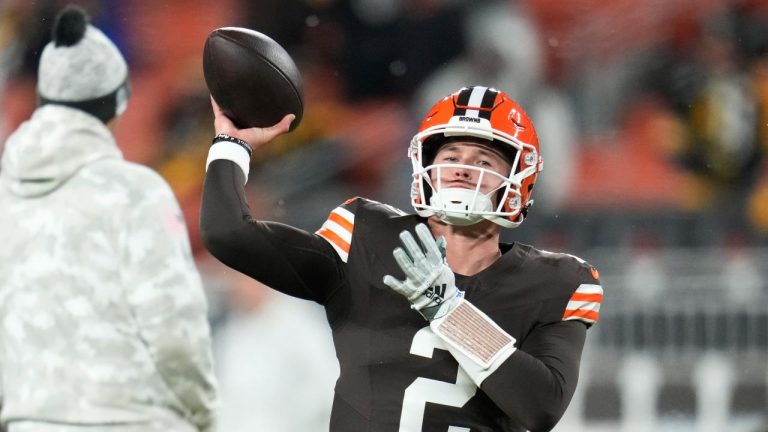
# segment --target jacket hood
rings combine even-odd
[[[122,153],[118,148],[111,132],[99,119],[81,111],[63,106],[47,105],[37,109],[29,120],[23,123],[7,140],[0,165],[0,175],[1,187],[8,189],[12,194],[24,197],[34,197],[50,193],[64,183],[84,166],[94,161],[105,158],[122,158]]]

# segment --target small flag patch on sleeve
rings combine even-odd
[[[342,207],[336,207],[330,214],[326,221],[316,233],[330,243],[343,262],[347,263],[354,225],[354,214],[348,210]]]
[[[603,297],[603,290],[600,285],[592,284],[581,284],[570,298],[563,316],[562,320],[580,320],[590,326],[598,321],[600,307]]]

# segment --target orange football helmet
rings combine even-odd
[[[508,228],[515,228],[522,223],[532,202],[531,197],[535,181],[543,166],[543,161],[539,151],[538,137],[531,120],[519,104],[503,92],[490,87],[475,86],[463,88],[437,102],[429,111],[411,142],[408,153],[413,169],[413,181],[411,189],[411,203],[418,214],[424,217],[436,215],[445,222],[454,225],[470,225],[485,219]],[[489,193],[483,194],[478,187],[474,189],[445,188],[441,191],[431,183],[430,170],[440,170],[441,164],[433,164],[436,153],[443,142],[452,137],[472,137],[487,140],[489,144],[508,156],[512,169],[506,176],[501,176],[489,170],[474,166],[462,166],[462,168],[479,171],[481,176],[489,175],[502,178],[501,184]],[[492,194],[497,194],[495,203]]]

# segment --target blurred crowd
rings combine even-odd
[[[722,247],[768,246],[768,0],[470,0],[83,0],[1,0],[0,5],[0,141],[35,109],[35,68],[55,13],[65,3],[84,5],[98,25],[121,47],[130,65],[134,97],[116,136],[127,158],[152,166],[169,181],[185,212],[193,248],[212,294],[212,320],[219,335],[232,335],[249,325],[257,333],[264,324],[242,320],[238,314],[259,309],[259,303],[275,301],[272,295],[241,297],[243,284],[259,291],[256,281],[243,281],[216,264],[202,247],[197,227],[205,160],[213,129],[209,98],[202,74],[202,48],[209,31],[221,26],[243,26],[263,32],[282,44],[296,61],[304,78],[305,112],[301,127],[255,154],[247,193],[253,213],[314,231],[337,204],[354,195],[364,195],[409,210],[410,167],[405,151],[429,104],[463,85],[495,85],[520,101],[536,124],[545,163],[530,216],[521,228],[504,235],[545,248],[579,253],[598,247]],[[248,371],[248,364],[232,344],[217,351]],[[311,305],[300,304],[298,316],[317,314]],[[291,339],[291,322],[277,323]]]
[[[297,61],[305,80],[306,116],[300,129],[257,155],[255,172],[269,177],[250,183],[254,207],[311,230],[324,218],[324,211],[349,194],[367,195],[407,207],[408,168],[404,151],[429,103],[464,84],[496,85],[518,99],[534,118],[541,139],[546,168],[537,187],[535,214],[523,235],[531,241],[559,242],[574,248],[633,244],[638,234],[668,245],[718,245],[740,238],[763,245],[768,233],[768,173],[764,159],[768,143],[768,3],[764,0],[582,1],[564,3],[547,0],[375,0],[280,0],[164,1],[79,0],[119,45],[131,63],[136,110],[131,111],[118,137],[128,158],[156,167],[171,183],[185,207],[196,252],[204,254],[195,231],[204,159],[212,129],[207,89],[202,78],[201,51],[206,36],[213,28],[231,25],[248,27],[264,32],[282,44]],[[0,7],[0,84],[2,108],[0,136],[4,136],[30,113],[35,104],[34,81],[36,60],[47,38],[53,13],[65,0],[5,0]],[[570,233],[575,224],[595,225],[586,239]]]

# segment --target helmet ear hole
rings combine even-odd
[[[520,212],[520,217],[519,215],[520,222],[526,218],[531,207],[533,203],[533,200],[529,200],[523,207]]]
[[[422,165],[425,167],[432,164],[436,156],[438,149],[448,140],[445,136],[441,134],[438,134],[427,137],[422,144]]]

